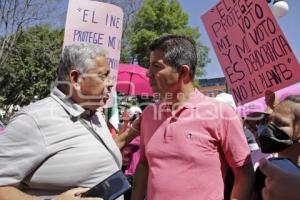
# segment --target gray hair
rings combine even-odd
[[[101,47],[99,45],[87,43],[83,43],[79,44],[74,44],[67,46],[64,47],[64,50],[61,56],[57,75],[57,80],[60,81],[67,81],[69,80],[68,75],[70,71],[75,69],[76,70],[80,71],[82,73],[86,71],[90,68],[96,67],[96,64],[95,59],[98,57],[105,56],[107,55],[107,51],[106,51]]]

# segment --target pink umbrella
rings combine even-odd
[[[153,96],[153,94],[152,90],[150,86],[149,79],[146,75],[146,74],[148,70],[138,65],[132,64],[119,64],[119,65],[116,90],[126,95],[132,96],[132,95]]]

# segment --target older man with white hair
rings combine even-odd
[[[65,47],[61,57],[58,72],[58,84],[52,91],[50,96],[27,106],[15,115],[7,126],[4,133],[0,135],[0,200],[7,200],[16,199],[28,200],[48,198],[60,200],[67,199],[80,199],[80,194],[88,189],[70,189],[80,187],[89,188],[97,184],[120,169],[122,165],[121,153],[119,149],[135,135],[135,131],[128,131],[114,141],[110,134],[103,116],[94,114],[98,107],[104,106],[109,97],[112,85],[109,66],[107,62],[106,52],[99,45],[87,44],[74,44]]]

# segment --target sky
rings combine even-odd
[[[223,77],[224,75],[212,46],[200,17],[202,15],[211,8],[221,0],[179,0],[183,10],[185,12],[189,15],[189,25],[193,27],[198,27],[201,34],[200,39],[210,50],[209,53],[209,57],[211,61],[205,68],[206,74],[202,78],[210,78]],[[299,19],[300,21],[300,0],[285,0],[289,5],[289,11],[287,15],[281,18],[277,18],[279,24],[298,60],[298,63],[300,60],[300,25],[296,25],[296,20]],[[67,10],[67,2],[66,0],[61,5]]]
[[[200,78],[210,78],[223,77],[224,75],[213,49],[209,39],[206,31],[200,17],[202,15],[211,8],[219,2],[219,0],[179,0],[183,10],[185,12],[189,15],[189,25],[194,27],[198,27],[201,34],[200,39],[206,46],[210,48],[209,55],[211,62],[205,68],[206,72],[205,76]],[[299,63],[300,59],[300,28],[299,21],[297,24],[297,18],[300,22],[300,0],[286,0],[289,6],[289,11],[287,15],[281,18],[277,18],[277,20],[291,47]]]

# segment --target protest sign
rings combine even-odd
[[[68,11],[66,21],[64,39],[64,46],[69,45],[75,43],[93,43],[99,45],[105,49],[108,53],[108,61],[111,71],[111,75],[114,85],[112,90],[115,91],[115,89],[117,78],[118,67],[120,58],[121,42],[123,23],[123,13],[122,9],[114,5],[101,2],[85,0],[69,0]],[[110,100],[107,104],[112,105],[111,97]]]
[[[275,91],[297,82],[300,81],[300,73],[296,73],[300,66],[287,40],[281,30],[266,1],[256,0],[221,0],[220,2],[201,17],[225,75],[226,81],[237,104],[240,105],[258,98],[264,96],[264,91],[268,89]]]

